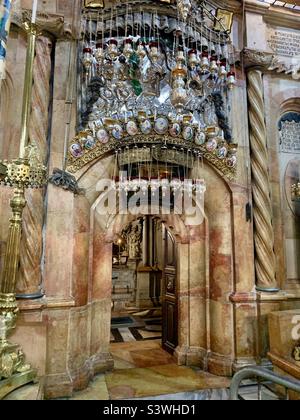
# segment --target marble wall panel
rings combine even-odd
[[[233,343],[234,339],[233,332],[233,309],[232,304],[228,303],[223,303],[219,301],[210,300],[210,329],[211,351],[220,355],[229,356],[233,356]]]

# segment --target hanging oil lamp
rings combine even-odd
[[[219,69],[217,61],[218,60],[216,56],[211,56],[210,61],[210,70],[211,74],[217,74]]]
[[[197,51],[195,49],[191,49],[188,53],[188,61],[189,67],[193,70],[198,66],[199,62],[198,56],[197,55]]]
[[[178,47],[176,55],[176,58],[177,68],[182,68],[184,66],[185,60],[184,50],[183,47]]]
[[[143,60],[147,53],[146,52],[145,46],[144,42],[140,42],[137,47],[137,54],[141,61]]]
[[[86,71],[87,75],[88,74],[92,66],[93,62],[93,58],[92,49],[88,47],[83,49],[83,55],[82,62]]]
[[[132,39],[129,38],[124,41],[124,46],[123,53],[126,58],[129,59],[133,53],[134,52],[133,47],[133,43]]]
[[[209,71],[210,64],[209,61],[209,56],[208,52],[204,51],[203,53],[202,51],[201,69],[203,73],[205,73]]]
[[[225,80],[227,76],[226,61],[221,61],[219,71],[219,77],[223,80]]]
[[[236,83],[236,76],[235,72],[232,71],[227,74],[227,85],[230,90],[232,90],[234,87]]]
[[[182,112],[187,101],[187,95],[186,84],[185,79],[187,75],[187,70],[184,65],[185,63],[185,56],[183,47],[179,46],[177,50],[176,57],[176,65],[172,72],[172,76],[173,82],[172,86],[171,101],[172,105],[176,108],[179,113]]]
[[[118,55],[118,41],[115,39],[110,39],[108,42],[108,53],[111,59],[114,60]]]
[[[158,42],[152,42],[149,44],[150,50],[149,55],[154,63],[158,61],[159,57],[160,57],[159,46]]]
[[[96,48],[94,52],[94,56],[97,62],[97,64],[101,66],[103,63],[105,57],[104,48],[102,43],[97,43],[96,46]]]
[[[185,88],[186,85],[185,80],[187,73],[186,69],[177,65],[172,72],[173,84],[172,88],[173,87],[171,95],[171,101],[172,105],[176,108],[178,112],[182,112],[187,101],[187,91]]]

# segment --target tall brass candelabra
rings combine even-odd
[[[22,219],[23,211],[26,205],[25,192],[27,188],[43,188],[47,183],[46,168],[41,164],[37,153],[37,149],[32,143],[28,145],[29,122],[31,109],[31,98],[33,78],[33,68],[36,39],[38,35],[38,27],[34,24],[25,21],[24,25],[28,38],[26,65],[23,100],[21,136],[19,158],[11,161],[0,161],[0,183],[12,188],[14,192],[10,204],[12,215],[9,221],[9,229],[2,275],[0,282],[0,399],[9,392],[27,383],[34,381],[37,372],[28,364],[26,364],[24,354],[19,345],[10,343],[8,338],[16,327],[17,316],[19,311],[16,299],[16,287],[20,255],[20,247],[22,231]]]

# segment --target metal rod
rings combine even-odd
[[[26,61],[25,77],[24,82],[23,99],[22,116],[21,131],[20,148],[19,155],[22,160],[25,156],[25,149],[28,144],[29,131],[29,127],[31,107],[32,84],[33,74],[33,69],[35,53],[35,49],[37,33],[37,28],[35,24],[30,23],[26,23],[26,27],[28,43]]]
[[[283,376],[281,376],[263,368],[254,366],[255,367],[248,367],[243,369],[234,375],[231,383],[230,392],[230,400],[236,401],[239,400],[238,392],[241,382],[245,379],[256,377],[264,379],[272,382],[278,385],[280,385],[286,388],[294,391],[300,394],[300,382]]]

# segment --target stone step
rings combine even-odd
[[[42,400],[44,399],[43,386],[43,381],[41,380],[34,384],[32,384],[26,385],[12,392],[6,396],[3,400]]]

